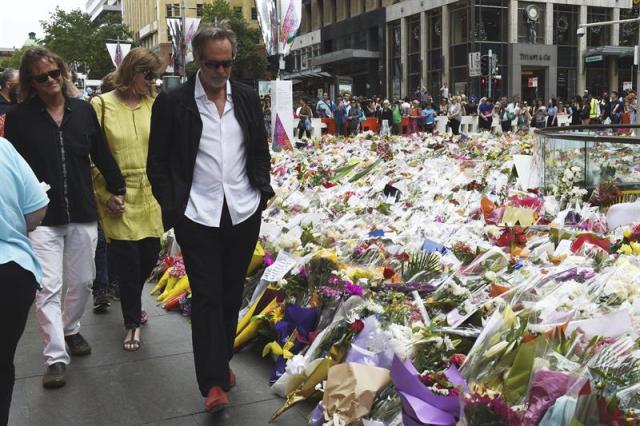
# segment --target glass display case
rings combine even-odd
[[[612,181],[621,189],[640,189],[640,127],[635,125],[622,125],[620,126],[584,126],[549,128],[536,130],[536,141],[534,149],[534,162],[541,186],[547,191],[562,184],[563,179],[571,178],[574,183],[590,190],[603,182]]]

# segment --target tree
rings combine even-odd
[[[87,73],[90,78],[101,78],[113,69],[109,54],[106,48],[105,41],[111,39],[117,39],[126,40],[132,38],[125,27],[116,17],[108,16],[101,22],[96,25],[92,24],[90,16],[78,9],[67,12],[57,8],[50,15],[49,19],[40,22],[44,32],[43,45],[63,57],[65,61],[81,72]]]
[[[224,21],[228,21],[230,27],[236,34],[238,45],[238,49],[232,73],[232,78],[240,80],[259,80],[265,78],[268,65],[266,52],[262,40],[261,31],[257,28],[253,28],[247,23],[242,15],[234,13],[233,8],[224,0],[216,0],[211,4],[205,4],[203,8],[203,13],[202,22],[208,22],[212,23]]]
[[[0,61],[0,69],[8,68],[19,69],[21,60],[23,53],[31,46],[26,46],[19,49],[15,49],[11,57],[6,58]]]

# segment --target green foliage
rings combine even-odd
[[[19,49],[15,49],[11,57],[3,59],[0,63],[0,68],[10,68],[19,69],[21,60],[23,53],[31,46],[27,46]]]
[[[266,52],[262,43],[261,34],[259,28],[250,26],[245,20],[243,16],[235,14],[232,7],[224,0],[216,0],[211,4],[205,4],[203,8],[203,13],[202,22],[214,23],[224,21],[228,21],[230,27],[236,34],[238,45],[238,50],[232,73],[232,78],[242,80],[258,80],[265,79],[268,65]]]
[[[403,265],[403,271],[402,276],[405,281],[426,281],[440,272],[440,257],[434,253],[421,252],[419,254],[411,256],[406,266]]]
[[[112,14],[106,15],[100,22],[92,23],[89,15],[78,9],[68,12],[57,8],[50,15],[48,20],[40,21],[44,32],[43,45],[61,56],[69,65],[76,64],[78,71],[88,73],[90,78],[102,78],[113,69],[110,57],[105,44],[106,40],[126,40],[130,39],[131,35],[121,21],[118,15]]]

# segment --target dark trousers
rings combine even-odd
[[[109,282],[107,246],[106,238],[100,225],[98,225],[98,239],[95,254],[96,277],[93,282],[93,296],[106,293]]]
[[[449,126],[451,127],[453,135],[459,135],[459,133],[460,121],[456,119],[450,119],[449,122]]]
[[[34,301],[37,284],[34,276],[31,272],[24,269],[14,262],[0,264],[0,282],[7,284],[3,286],[3,295],[0,299],[0,419],[0,425],[7,425],[9,412],[15,378],[14,357],[18,342],[24,331],[30,307]]]
[[[194,222],[185,217],[175,228],[175,234],[182,251],[184,261],[192,292],[192,309],[191,322],[195,367],[198,384],[201,394],[206,397],[212,387],[219,386],[226,391],[230,390],[229,381],[229,362],[232,357],[239,312],[246,273],[257,242],[261,220],[260,208],[248,219],[237,225],[232,225],[228,209],[225,202],[219,228],[209,227]]]
[[[141,297],[143,285],[157,262],[160,249],[160,239],[151,237],[136,241],[111,240],[109,250],[118,271],[121,305],[125,328],[130,329],[140,327],[141,306]]]

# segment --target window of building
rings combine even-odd
[[[257,15],[257,11],[256,7],[252,7],[251,10],[251,18],[252,20],[256,20],[258,19]]]
[[[476,41],[488,42],[507,42],[507,27],[508,5],[502,0],[477,0],[475,11],[474,36]]]
[[[317,0],[318,9],[319,15],[319,24],[321,28],[324,26],[325,21],[324,16],[325,12],[324,5],[324,0]]]
[[[203,16],[204,6],[202,3],[198,3],[197,5],[196,3],[196,15],[197,17],[201,17]]]
[[[407,44],[408,66],[407,72],[408,74],[408,89],[409,93],[413,93],[421,84],[421,72],[420,49],[421,31],[420,20],[420,16],[418,15],[408,19],[407,25]]]
[[[435,49],[440,49],[442,46],[442,41],[441,37],[442,31],[442,23],[441,14],[440,10],[430,12],[430,18],[428,18],[430,23],[429,28],[430,37],[428,41],[430,50]]]
[[[620,24],[620,32],[619,45],[624,46],[635,46],[638,42],[638,30],[639,26],[637,22],[634,23]],[[620,20],[636,18],[640,16],[640,5],[635,3],[631,9],[620,9]]]
[[[450,18],[450,26],[451,30],[450,33],[451,45],[455,45],[465,43],[468,41],[468,28],[469,18],[468,20],[469,10],[468,6],[465,3],[462,8],[458,8],[451,11]]]
[[[610,26],[596,26],[587,28],[587,46],[602,46],[610,44]],[[588,7],[587,12],[587,22],[589,23],[606,21],[611,20],[611,9],[602,7]]]
[[[330,0],[330,9],[331,19],[331,23],[335,23],[337,20],[337,0]]]
[[[180,5],[179,3],[176,3],[172,4],[166,4],[166,17],[180,17],[181,15],[180,9]]]
[[[554,20],[553,43],[560,46],[577,46],[578,43],[577,34],[576,35],[579,18],[579,7],[577,6],[554,4]]]
[[[441,86],[442,52],[442,42],[441,38],[442,32],[442,25],[440,8],[427,12],[428,33],[427,42],[425,43],[428,73],[426,77],[427,81],[425,85],[430,94],[438,93],[438,91]]]
[[[545,3],[538,3],[518,2],[518,43],[540,44],[544,44],[545,14]]]
[[[242,15],[242,6],[235,6],[233,9],[233,14],[237,16],[239,19]]]
[[[390,72],[391,88],[391,96],[400,97],[401,93],[401,80],[402,76],[401,55],[401,38],[400,23],[396,22],[391,24],[389,33],[390,37],[390,48],[391,68]]]

